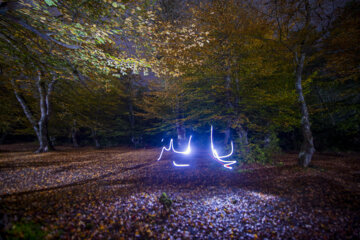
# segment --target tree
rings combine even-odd
[[[55,84],[57,80],[57,76],[53,75],[51,80],[49,83],[45,83],[42,79],[43,73],[39,70],[37,74],[36,80],[36,84],[40,105],[40,117],[37,122],[33,114],[30,110],[24,99],[20,94],[17,86],[14,79],[11,80],[13,87],[15,95],[21,106],[27,118],[33,127],[39,142],[39,148],[36,152],[40,153],[41,152],[46,152],[53,149],[49,136],[48,129],[48,124],[51,111],[50,98],[54,88],[54,84]]]
[[[358,81],[360,74],[359,64],[360,60],[360,48],[358,43],[360,40],[360,19],[359,15],[360,11],[360,3],[357,1],[349,1],[343,8],[339,9],[339,16],[334,21],[330,28],[328,37],[324,40],[324,51],[321,52],[325,58],[326,64],[325,68],[329,75],[336,76],[337,79],[342,81],[351,80]]]
[[[277,39],[283,48],[291,53],[294,64],[295,89],[296,89],[301,112],[301,129],[303,140],[299,155],[299,165],[306,167],[310,164],[312,157],[315,151],[308,108],[305,98],[303,87],[304,70],[306,63],[306,57],[312,55],[315,49],[322,40],[324,35],[329,31],[329,27],[334,18],[334,14],[335,10],[332,5],[327,1],[311,1],[307,0],[301,1],[265,1],[262,9],[269,9],[267,11],[257,8],[270,22],[275,28]]]
[[[203,44],[204,39],[201,40],[200,34],[195,33],[195,25],[191,20],[189,9],[189,1],[171,1],[163,0],[159,2],[159,8],[155,19],[156,24],[152,26],[152,38],[154,47],[156,50],[157,65],[155,69],[159,78],[149,83],[149,90],[145,95],[144,104],[141,108],[147,113],[140,113],[140,115],[149,120],[152,119],[155,123],[152,130],[154,132],[174,130],[176,133],[179,145],[183,145],[186,141],[186,129],[184,111],[185,113],[183,98],[181,91],[180,84],[181,80],[180,76],[182,73],[180,67],[184,65],[186,62],[190,63],[186,57],[189,50]]]
[[[189,7],[188,12],[189,16],[184,20],[179,19],[174,23],[164,23],[157,33],[163,44],[159,44],[157,49],[164,67],[167,71],[159,82],[147,96],[145,109],[148,118],[159,119],[156,130],[166,131],[175,126],[178,131],[183,125],[185,129],[195,129],[200,133],[208,131],[208,123],[214,123],[223,131],[224,142],[228,143],[231,133],[238,138],[236,149],[242,149],[241,154],[245,159],[251,142],[261,142],[276,129],[288,130],[297,125],[295,118],[298,114],[294,110],[295,94],[288,82],[291,72],[288,62],[274,48],[274,42],[262,41],[267,37],[273,35],[273,31],[259,13],[254,11],[245,4],[235,1],[212,1]]]
[[[359,106],[359,94],[360,90],[359,77],[359,58],[360,50],[358,42],[360,41],[359,15],[360,11],[360,5],[358,1],[349,1],[342,7],[337,10],[338,16],[333,22],[329,30],[329,34],[325,37],[320,49],[315,58],[310,63],[311,68],[315,70],[314,79],[312,111],[314,115],[315,130],[322,138],[321,144],[317,144],[323,149],[355,149],[359,141],[358,136],[360,115]]]
[[[6,71],[5,74],[12,82],[17,99],[22,107],[25,114],[36,132],[40,145],[38,152],[44,152],[51,149],[50,143],[46,143],[48,132],[47,126],[50,114],[50,97],[57,79],[50,80],[45,84],[46,79],[51,75],[61,75],[62,80],[68,80],[74,77],[84,84],[90,79],[106,82],[106,76],[120,73],[124,74],[129,69],[139,72],[142,68],[148,68],[149,64],[144,59],[129,57],[126,51],[119,51],[123,45],[115,40],[120,36],[135,39],[140,38],[146,30],[144,27],[147,21],[141,17],[137,18],[135,8],[141,10],[136,4],[128,5],[129,9],[123,4],[115,2],[99,0],[95,1],[84,1],[80,3],[76,1],[62,1],[51,0],[47,1],[11,1],[1,2],[0,9],[0,19],[2,30],[0,35],[1,63]],[[15,80],[34,79],[31,90],[35,90],[39,101],[40,109],[39,122],[36,122],[34,115],[21,94],[18,87],[23,88],[25,84],[18,84]],[[25,71],[30,76],[23,76]],[[136,45],[138,41],[131,41]],[[37,77],[33,77],[36,73]]]

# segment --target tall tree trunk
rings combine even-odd
[[[301,53],[299,57],[295,55],[296,67],[296,88],[301,109],[301,116],[302,114],[301,123],[301,128],[303,137],[303,141],[301,147],[299,155],[299,164],[304,167],[307,167],[310,163],[315,150],[313,142],[313,138],[310,126],[309,115],[308,110],[303,93],[302,84],[302,75],[305,58],[305,53]]]
[[[227,124],[225,131],[224,130],[225,135],[224,140],[224,144],[227,145],[229,143],[230,139],[231,132],[230,125],[230,121],[228,121]]]
[[[182,122],[183,121],[177,120],[176,125],[177,134],[178,144],[179,146],[183,146],[185,144],[186,140],[186,130]]]
[[[244,125],[239,123],[239,120],[235,129],[237,134],[239,138],[240,146],[240,155],[242,158],[246,158],[248,155],[250,151],[249,145],[248,132],[244,126]],[[240,100],[240,95],[235,95],[235,103],[234,101],[235,106],[234,110],[236,115],[239,116],[241,116]],[[240,90],[240,84],[238,76],[236,76],[235,79],[236,89],[236,93],[239,94]],[[228,106],[232,107],[231,102],[230,100],[229,104],[231,104]]]
[[[127,77],[128,83],[127,87],[128,93],[127,101],[128,101],[129,122],[130,124],[130,137],[131,141],[135,148],[137,148],[137,147],[140,142],[140,137],[137,137],[135,133],[135,123],[134,104],[134,100],[135,96],[133,82],[135,79],[134,80],[134,75],[131,75]]]
[[[36,134],[37,138],[39,142],[39,147],[36,153],[48,152],[55,149],[51,143],[48,132],[48,122],[51,111],[50,98],[55,84],[57,80],[55,75],[52,76],[52,79],[48,85],[46,91],[45,84],[41,78],[41,73],[42,72],[38,71],[38,75],[36,79],[36,85],[39,95],[40,117],[39,121],[37,123],[35,120],[32,113],[29,108],[24,98],[18,93],[16,85],[14,79],[11,80],[14,90],[15,95],[23,110],[27,118],[32,125]]]
[[[131,97],[129,97],[128,104],[129,111],[129,115],[130,131],[131,131],[130,134],[131,140],[133,143],[136,149],[137,145],[136,147],[137,144],[135,138],[135,120],[133,107],[133,103]]]
[[[184,126],[183,122],[181,119],[181,112],[180,103],[178,98],[177,96],[176,105],[176,110],[175,108],[177,118],[176,121],[176,125],[177,135],[178,145],[180,146],[184,146],[186,143],[186,130]]]
[[[240,143],[240,148],[241,154],[240,152],[241,157],[245,158],[249,153],[250,149],[249,148],[248,134],[247,130],[242,127],[243,126],[238,126],[236,129],[236,131],[239,137]]]
[[[91,128],[92,135],[93,141],[94,139],[95,147],[98,149],[102,148],[101,147],[96,131],[94,128]]]
[[[50,112],[50,103],[49,98],[52,91],[53,85],[52,81],[48,86],[47,92],[45,88],[45,83],[41,81],[41,73],[39,70],[38,75],[38,77],[36,83],[38,89],[40,102],[40,114],[41,112],[39,123],[38,121],[39,130],[40,142],[39,140],[40,145],[39,149],[35,152],[39,153],[43,152],[47,152],[54,149],[50,140],[48,130],[48,124]]]
[[[77,139],[77,131],[76,120],[73,120],[73,125],[71,131],[71,135],[72,139],[73,147],[78,148],[79,146]]]
[[[229,110],[231,110],[233,109],[233,105],[231,101],[231,90],[230,85],[231,83],[230,68],[229,66],[227,70],[228,74],[225,76],[225,80],[226,98],[226,105]],[[227,124],[226,128],[224,132],[225,134],[224,143],[225,145],[229,143],[231,135],[231,120],[229,119],[226,124]]]
[[[40,120],[38,124],[39,125],[39,129],[40,141],[39,140],[40,145],[36,153],[48,152],[52,150],[54,150],[54,146],[53,146],[48,133],[48,119],[46,116],[45,118]]]
[[[137,148],[138,148],[138,146],[142,144],[142,136],[137,134],[135,134],[135,116],[133,106],[132,96],[131,98],[130,96],[128,105],[129,107],[129,120],[130,124],[131,138],[131,142],[132,142],[134,147]]]

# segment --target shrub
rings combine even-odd
[[[252,163],[256,162],[257,163],[268,164],[268,163],[272,164],[273,162],[273,155],[281,152],[281,150],[279,146],[279,140],[276,135],[275,133],[271,133],[267,138],[267,139],[262,141],[254,140],[247,147],[246,145],[247,150],[247,154],[246,155],[242,154],[241,157],[243,161],[248,163]],[[245,147],[241,147],[244,153],[244,151]]]
[[[168,215],[169,214],[171,209],[172,201],[167,195],[165,192],[163,192],[159,199],[159,202],[162,204],[163,208],[163,213],[164,211],[165,215]]]
[[[31,222],[29,222],[22,221],[14,224],[13,225],[7,232],[7,239],[11,239],[15,240],[20,239],[37,240],[44,239],[45,235],[45,231],[42,231],[41,226],[35,223]]]

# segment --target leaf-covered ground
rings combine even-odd
[[[0,147],[0,212],[6,214],[9,220],[0,220],[9,237],[19,235],[10,229],[20,222],[30,222],[39,226],[47,239],[195,239],[360,239],[360,157],[356,154],[315,154],[312,167],[303,170],[296,165],[296,154],[284,154],[277,157],[277,165],[266,165],[253,164],[238,166],[233,170],[227,170],[211,158],[206,151],[195,153],[187,159],[177,159],[172,153],[166,153],[162,160],[156,161],[160,149],[149,149],[135,150],[123,148],[114,148],[99,150],[84,148],[79,149],[61,148],[56,152],[37,155],[30,152],[27,145],[6,145]],[[164,191],[172,201],[171,211],[166,213],[158,199]],[[171,163],[175,159],[179,162],[191,161],[191,168],[175,168]]]

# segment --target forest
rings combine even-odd
[[[353,239],[360,238],[360,43],[360,0],[75,0],[0,0],[0,239]]]

